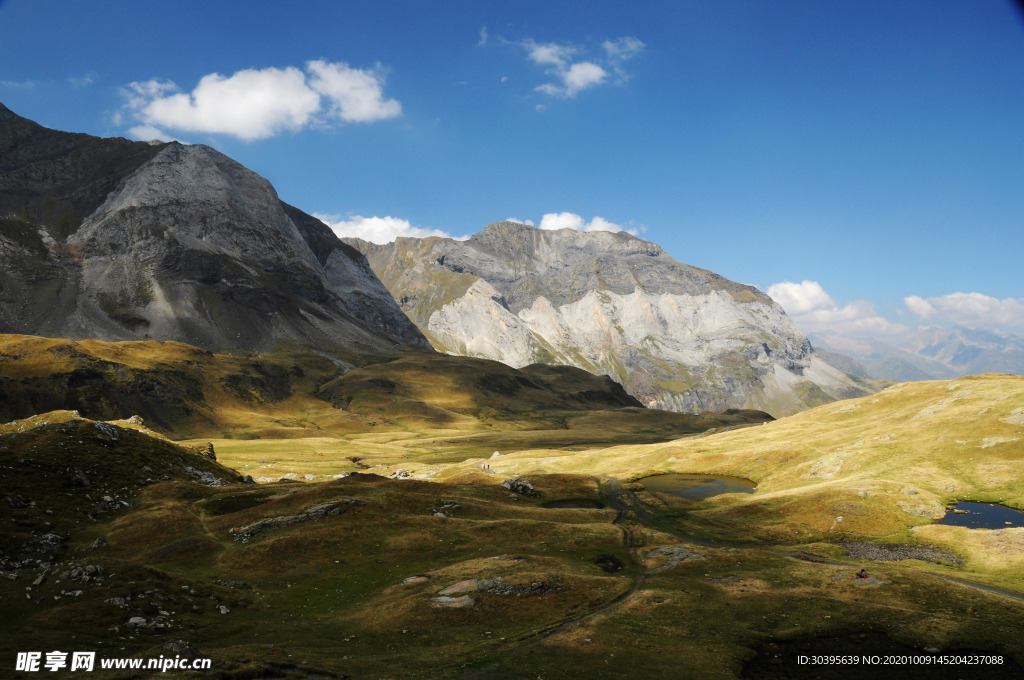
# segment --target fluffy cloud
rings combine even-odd
[[[910,296],[903,299],[908,309],[916,316],[924,320],[934,316],[935,312],[934,308],[929,302],[918,296]]]
[[[925,299],[918,296],[909,296],[904,299],[905,306],[916,316],[922,319],[933,319],[976,328],[1007,329],[1019,332],[1024,328],[1024,298],[1012,298],[1000,299],[976,292],[968,293],[958,292],[942,296]]]
[[[307,68],[311,75],[310,82],[312,89],[326,97],[328,101],[327,109],[329,114],[344,122],[371,122],[396,117],[401,114],[401,104],[393,99],[384,99],[383,92],[384,77],[379,66],[374,71],[349,68],[345,63],[329,63],[319,60],[308,62]]]
[[[781,305],[797,326],[805,332],[816,332],[833,331],[844,334],[883,336],[901,336],[911,331],[906,325],[894,323],[878,315],[873,304],[859,299],[840,307],[818,282],[805,280],[800,283],[784,282],[774,284],[767,289],[767,294]]]
[[[215,73],[204,76],[190,93],[181,92],[175,82],[154,80],[131,83],[121,91],[126,100],[125,113],[138,124],[131,130],[158,130],[162,128],[192,132],[229,134],[247,141],[266,138],[287,130],[294,131],[333,119],[348,123],[372,122],[401,115],[401,103],[383,95],[384,76],[379,66],[373,70],[354,69],[343,63],[330,63],[316,59],[307,63],[305,72],[295,67],[241,70],[228,77]],[[125,116],[119,115],[114,118],[118,125]]]
[[[440,230],[415,227],[407,220],[393,217],[365,217],[357,215],[347,218],[337,215],[313,214],[319,219],[329,226],[340,237],[355,237],[378,244],[385,244],[393,241],[399,237],[413,237],[422,238],[432,236],[452,238],[450,234]]]
[[[624,231],[635,236],[637,233],[636,229],[627,229],[617,224],[611,222],[599,216],[595,216],[590,222],[586,222],[580,215],[568,212],[548,213],[542,217],[539,228],[543,230],[572,229],[589,232],[598,231],[619,232]]]
[[[580,48],[569,44],[549,43],[538,43],[528,38],[518,44],[526,50],[528,59],[534,63],[545,67],[545,73],[555,78],[555,82],[543,83],[534,89],[548,95],[566,98],[575,98],[580,91],[609,82],[610,70],[616,74],[615,84],[623,85],[628,79],[621,63],[638,55],[646,45],[635,37],[623,37],[612,41],[605,41],[602,46],[606,54],[603,63],[596,60],[574,61],[576,56],[581,52]]]
[[[821,286],[818,282],[805,280],[800,283],[786,282],[777,283],[768,288],[767,294],[783,307],[790,314],[804,314],[815,310],[830,309],[836,306],[834,301]]]

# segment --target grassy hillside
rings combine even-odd
[[[872,580],[853,580],[861,560],[793,557],[793,547],[751,540],[749,533],[765,516],[752,514],[742,532],[721,523],[718,545],[695,544],[659,521],[700,509],[642,492],[617,499],[604,493],[591,475],[531,474],[537,496],[511,493],[478,469],[452,470],[448,481],[392,480],[362,473],[319,484],[278,483],[258,485],[240,483],[214,461],[125,423],[94,423],[63,412],[9,424],[0,433],[0,458],[7,502],[0,503],[0,535],[5,539],[0,594],[7,615],[0,622],[3,658],[25,649],[90,649],[101,657],[209,656],[217,678],[566,678],[763,677],[765,667],[801,677],[788,646],[799,640],[804,653],[832,653],[846,645],[868,654],[977,650],[1003,656],[1000,666],[929,668],[929,677],[1020,677],[1022,608],[1016,599],[944,581],[936,570],[915,562],[868,563]],[[592,509],[550,507],[564,498],[592,504]],[[183,465],[228,483],[216,487]],[[906,677],[875,668],[872,677]],[[81,470],[89,484],[73,481]]]
[[[237,467],[311,450],[328,455],[327,473],[358,469],[349,459],[385,454],[385,463],[415,455],[427,460],[457,460],[499,449],[662,441],[717,426],[764,421],[766,416],[756,411],[694,416],[643,409],[614,382],[571,367],[530,366],[520,371],[492,361],[417,351],[354,369],[343,362],[304,350],[250,355],[216,354],[181,343],[75,341],[3,334],[0,338],[0,419],[22,418],[54,409],[78,410],[85,417],[106,420],[140,415],[149,427],[177,439],[202,439],[235,456]]]
[[[1024,509],[1024,376],[986,375],[946,381],[899,384],[873,396],[826,405],[758,427],[646,446],[623,446],[577,452],[537,451],[514,453],[491,463],[497,474],[528,474],[539,469],[552,473],[588,473],[629,480],[660,472],[714,473],[745,477],[758,483],[756,494],[721,496],[682,514],[680,526],[697,535],[711,536],[742,531],[767,542],[805,543],[868,539],[933,544],[952,551],[997,580],[1024,590],[1024,527],[986,532],[933,524],[956,499],[996,502]]]

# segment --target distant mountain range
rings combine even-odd
[[[872,339],[843,336],[835,332],[813,333],[808,335],[815,348],[824,354],[838,353],[853,361],[842,367],[840,358],[829,361],[850,373],[878,379],[906,381],[941,379],[988,373],[1024,374],[1024,338],[1013,335],[1004,335],[984,330],[974,330],[959,326],[948,328],[933,326],[920,329],[910,340],[899,344],[888,343]]]
[[[0,331],[77,339],[128,340],[156,339],[181,341],[212,350],[266,350],[281,344],[318,348],[338,356],[381,355],[408,343],[427,347],[427,341],[401,311],[357,250],[339,241],[326,224],[281,201],[268,181],[207,146],[134,142],[50,130],[18,116],[0,104]]]
[[[518,222],[498,222],[465,241],[440,238],[401,238],[384,246],[354,239],[344,239],[359,248],[402,308],[436,348],[449,353],[489,358],[519,367],[535,363],[566,364],[615,378],[647,406],[682,411],[715,410],[734,407],[762,409],[778,416],[837,399],[865,395],[878,389],[871,381],[850,376],[816,356],[806,337],[796,329],[779,305],[754,287],[738,284],[709,271],[678,262],[657,245],[620,232],[543,231]]]

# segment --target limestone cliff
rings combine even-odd
[[[376,353],[408,343],[426,345],[425,339],[404,315],[358,251],[340,241],[326,225],[281,201],[268,181],[215,150],[202,145],[150,144],[49,130],[19,117],[0,105],[0,332],[111,340],[154,339],[182,341],[209,349],[266,350],[282,344],[325,349],[346,356]]]
[[[369,262],[400,305],[437,348],[447,352],[495,359],[516,367],[539,362],[572,365],[617,379],[647,406],[683,411],[716,410],[734,407],[763,409],[777,416],[836,399],[863,395],[875,390],[871,382],[853,378],[816,357],[807,338],[796,329],[779,305],[754,287],[737,284],[711,272],[678,262],[659,246],[624,233],[539,230],[513,221],[491,224],[466,241],[400,238],[386,246],[348,239],[367,255]]]

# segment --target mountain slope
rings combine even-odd
[[[360,354],[377,354],[407,343],[426,346],[426,341],[399,309],[358,252],[338,240],[326,225],[281,201],[268,181],[209,147],[174,143],[153,145],[48,130],[0,108],[0,331],[73,338],[178,340],[210,349],[266,350],[283,343],[338,352],[357,363]]]
[[[149,341],[113,343],[93,340],[76,341],[0,334],[0,422],[54,410],[74,410],[97,421],[141,416],[149,427],[176,438],[286,440],[282,448],[295,449],[297,439],[316,439],[365,457],[369,453],[349,437],[394,432],[402,441],[429,440],[434,451],[437,438],[464,437],[445,446],[452,451],[492,452],[499,442],[502,448],[619,442],[663,441],[713,428],[759,423],[771,418],[759,411],[690,415],[645,409],[612,380],[571,367],[532,366],[517,370],[495,361],[449,356],[426,350],[406,351],[402,357],[346,371],[330,358],[313,351],[264,352],[256,356],[217,354],[181,343]]]
[[[889,343],[869,338],[845,337],[833,332],[813,334],[810,338],[816,347],[841,352],[861,363],[873,378],[907,381],[952,378],[985,373],[997,373],[1024,374],[1024,338],[958,326],[948,328],[933,326],[923,328],[903,342]]]
[[[809,342],[793,325],[780,307],[760,291],[674,260],[661,247],[623,233],[538,230],[512,221],[492,224],[468,240],[400,238],[387,246],[346,239],[365,253],[372,267],[404,310],[438,349],[455,354],[492,358],[517,367],[539,362],[572,365],[615,378],[646,405],[683,411],[724,409],[730,407],[758,408],[780,415],[835,399],[867,394],[875,388],[867,381],[856,380],[815,357]]]

